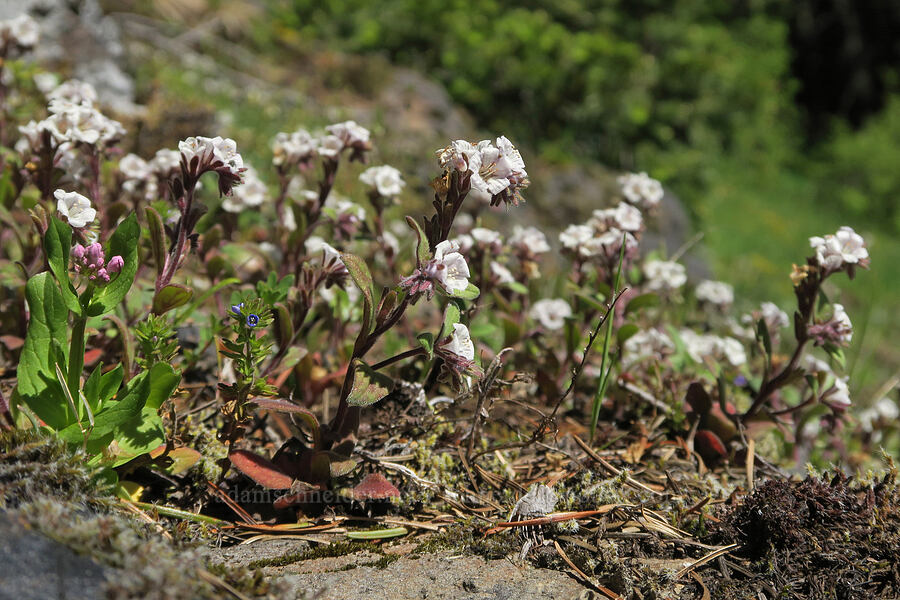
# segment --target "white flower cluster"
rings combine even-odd
[[[549,252],[551,248],[544,233],[535,227],[531,226],[527,227],[516,225],[508,241],[509,245],[523,253],[530,255],[535,255]]]
[[[644,274],[647,279],[645,286],[648,290],[660,292],[664,292],[677,290],[685,284],[687,280],[686,270],[683,265],[673,261],[651,260],[644,264]]]
[[[869,432],[873,432],[877,424],[882,423],[890,424],[895,423],[900,416],[900,408],[893,399],[887,397],[883,397],[872,406],[859,412],[858,417],[863,431]]]
[[[35,150],[40,147],[43,132],[48,131],[62,152],[79,144],[105,148],[119,139],[126,133],[120,123],[105,116],[93,105],[97,97],[96,92],[89,84],[74,80],[63,83],[48,94],[50,116],[39,122],[31,121],[18,129],[23,136],[16,145],[16,150],[22,153]]]
[[[572,310],[568,302],[562,299],[545,299],[534,303],[529,312],[529,316],[547,330],[557,330],[563,327],[566,318],[572,316]]]
[[[732,286],[724,282],[708,280],[703,280],[697,286],[695,292],[696,297],[698,301],[721,307],[725,307],[731,305],[734,300],[734,291]]]
[[[223,210],[233,213],[240,213],[249,208],[261,206],[268,196],[268,190],[266,185],[259,177],[255,169],[248,165],[243,173],[243,184],[233,187],[233,193],[229,196],[225,196],[222,205]]]
[[[646,172],[622,175],[617,179],[621,187],[623,195],[628,202],[636,206],[647,209],[655,207],[660,203],[664,195],[663,188],[659,181],[649,177]]]
[[[733,366],[737,367],[745,363],[747,359],[745,350],[740,341],[731,337],[722,337],[710,334],[699,334],[689,329],[681,329],[680,336],[690,357],[696,362],[702,362],[705,357],[709,357],[717,361],[725,360]]]
[[[11,19],[0,21],[0,47],[7,48],[14,46],[23,50],[32,48],[37,44],[40,34],[40,29],[37,22],[33,18],[26,14],[22,14]]]
[[[371,188],[380,196],[384,198],[393,198],[399,195],[402,191],[406,184],[399,170],[389,165],[384,165],[367,168],[359,177],[360,181]]]
[[[623,346],[623,363],[627,365],[633,364],[643,359],[651,359],[658,360],[675,351],[675,345],[668,335],[655,329],[646,329],[638,332],[626,340]]]
[[[518,150],[504,135],[496,139],[496,145],[487,140],[482,140],[476,145],[464,140],[456,140],[446,147],[437,151],[440,167],[446,171],[451,170],[470,175],[470,193],[494,204],[501,202],[518,203],[521,190],[527,187],[529,182],[524,162]]]
[[[864,239],[851,228],[843,225],[835,234],[828,234],[823,237],[816,236],[809,238],[810,244],[816,253],[816,259],[819,265],[829,270],[838,270],[846,265],[865,264],[869,257]]]
[[[837,376],[826,362],[810,354],[806,354],[803,358],[801,364],[808,373],[813,374],[821,374],[826,378],[822,381],[831,381],[831,385],[827,389],[824,397],[829,404],[836,405],[841,408],[845,408],[852,404],[849,392],[849,388],[847,383],[848,377],[842,377]]]
[[[361,159],[363,152],[369,149],[370,132],[352,120],[327,126],[326,133],[314,135],[303,128],[291,133],[279,132],[272,141],[273,164],[283,171],[298,166],[308,168],[317,157],[336,159],[344,149],[352,149],[351,159]]]
[[[219,136],[212,138],[200,136],[186,138],[178,143],[178,149],[187,165],[191,165],[195,158],[200,165],[208,164],[211,160],[221,162],[224,168],[231,176],[239,178],[244,169],[242,156],[237,152],[236,142],[232,139]]]
[[[643,217],[638,209],[625,203],[621,203],[614,208],[596,210],[586,224],[581,225],[573,224],[560,233],[559,238],[562,246],[584,258],[603,257],[610,260],[617,259],[624,239],[626,255],[630,257],[637,253],[638,241],[636,235],[643,229]]]

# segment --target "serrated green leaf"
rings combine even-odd
[[[73,313],[80,315],[82,310],[75,289],[70,280],[68,266],[72,241],[72,232],[71,227],[52,215],[43,241],[45,254],[50,268],[59,283],[63,298],[66,305]]]
[[[346,402],[352,406],[369,406],[378,402],[388,395],[393,387],[393,380],[388,377],[373,370],[366,363],[359,359],[355,359],[353,363],[353,384]]]
[[[42,272],[27,281],[25,293],[30,311],[30,319],[18,369],[18,392],[29,409],[49,426],[55,429],[61,429],[74,421],[74,416],[70,412],[55,372],[55,367],[58,357],[63,364],[67,364],[68,310],[56,280],[50,272]],[[61,352],[63,356],[57,357],[57,352]]]
[[[157,315],[161,315],[171,310],[184,305],[189,302],[193,295],[193,290],[186,286],[178,284],[168,284],[157,292],[154,296],[153,303],[153,313]]]
[[[125,297],[134,282],[138,267],[138,248],[141,230],[135,214],[133,212],[123,221],[119,225],[111,237],[106,255],[108,260],[117,255],[123,256],[124,265],[119,274],[114,277],[111,282],[96,292],[92,308],[101,312],[92,314],[102,314],[112,311]]]

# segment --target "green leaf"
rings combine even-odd
[[[469,281],[468,287],[463,290],[446,290],[448,296],[465,300],[473,300],[479,297],[480,293],[479,288]]]
[[[433,358],[434,343],[435,339],[433,334],[429,332],[417,334],[417,339],[421,345],[425,350],[429,359]]]
[[[376,372],[360,359],[354,359],[353,364],[353,383],[347,401],[350,406],[368,406],[378,402],[388,395],[393,387],[393,380],[385,375]]]
[[[380,529],[348,532],[346,535],[349,539],[360,540],[375,540],[402,536],[407,534],[408,530],[404,527],[394,527],[396,528],[384,529]]]
[[[459,323],[461,319],[461,312],[459,306],[451,300],[446,307],[440,335],[439,334],[439,339],[452,335],[455,325]]]
[[[619,328],[617,332],[617,341],[620,346],[624,344],[628,339],[634,335],[639,332],[639,327],[632,323],[628,323]]]
[[[628,314],[632,313],[642,308],[653,307],[659,305],[660,299],[658,295],[654,293],[646,293],[635,297],[628,301],[625,311]]]
[[[153,313],[157,315],[161,315],[171,310],[184,305],[189,302],[193,295],[193,290],[186,286],[178,284],[168,284],[157,292],[154,296],[153,303]]]
[[[417,239],[416,254],[417,266],[427,262],[431,259],[431,254],[426,235],[417,221],[411,217],[407,216],[406,221],[410,228],[416,233]]]
[[[761,340],[767,357],[772,357],[772,345],[768,327],[764,319],[760,318],[757,323],[757,338]]]
[[[119,389],[123,379],[124,371],[123,367],[120,363],[117,367],[106,373],[102,374],[97,397],[97,410],[102,409],[105,403],[109,401],[116,393]]]
[[[157,271],[157,275],[161,275],[164,269],[166,256],[166,239],[162,217],[156,210],[151,207],[147,207],[145,213],[151,240],[151,250]]]
[[[175,389],[181,380],[181,375],[172,366],[167,363],[157,363],[149,370],[150,386],[146,400],[146,406],[155,410],[159,408],[174,393]]]
[[[91,411],[95,414],[98,410],[98,402],[103,364],[101,361],[94,369],[83,385],[82,392]],[[84,414],[79,415],[84,418]]]
[[[519,294],[526,295],[528,294],[528,288],[521,283],[516,281],[507,282],[506,286],[511,290]]]
[[[59,283],[63,298],[68,308],[74,313],[80,315],[82,310],[75,289],[70,280],[68,267],[70,251],[72,244],[72,232],[71,227],[52,215],[47,230],[44,236],[44,251],[50,268]]]
[[[372,332],[375,326],[375,309],[373,280],[370,272],[365,262],[358,256],[348,253],[341,253],[341,258],[351,277],[363,294],[364,300],[364,321],[363,330],[366,335]]]
[[[27,282],[25,293],[30,311],[30,319],[18,369],[18,392],[28,408],[49,426],[55,429],[60,429],[74,422],[74,415],[70,414],[62,389],[57,379],[55,366],[58,357],[63,364],[67,364],[67,321],[69,312],[57,283],[51,273],[43,272],[33,277]],[[61,351],[61,358],[55,355]]]
[[[92,308],[100,311],[92,314],[103,314],[111,311],[123,300],[133,284],[138,268],[138,248],[141,229],[133,212],[119,225],[111,237],[106,255],[108,260],[117,255],[123,256],[124,265],[119,274],[96,294]]]

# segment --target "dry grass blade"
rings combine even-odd
[[[602,466],[615,476],[620,476],[622,471],[614,466],[599,455],[585,442],[577,435],[573,433],[572,436],[576,442],[589,457]],[[625,481],[630,487],[644,491],[659,496],[665,495],[664,493],[653,489],[629,476]]]
[[[554,546],[560,556],[581,580],[596,590],[610,600],[624,600],[624,598],[611,590],[594,582],[572,562],[557,541],[554,540]]]
[[[747,446],[747,455],[745,464],[748,483],[748,491],[752,491],[754,488],[754,474],[755,452],[755,441],[749,438]]]
[[[701,577],[696,573],[692,571],[690,575],[700,586],[702,590],[701,600],[710,600],[711,598],[709,591],[705,585]]]
[[[210,491],[223,502],[245,522],[250,525],[258,525],[257,521],[245,510],[236,503],[231,497],[215,484],[210,481],[207,481],[207,486]]]
[[[696,568],[728,553],[740,544],[735,543],[715,550],[681,570],[676,574],[675,579],[679,579]]]
[[[552,514],[542,517],[531,519],[498,523],[486,531],[485,535],[491,534],[506,528],[544,525],[559,522],[590,517],[607,512],[600,510],[591,510],[589,511],[567,512]]]
[[[197,573],[200,578],[214,586],[223,590],[224,590],[239,600],[249,600],[251,599],[232,586],[218,577],[203,569],[198,569]]]

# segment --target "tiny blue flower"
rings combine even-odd
[[[249,314],[246,319],[247,326],[252,328],[253,327],[257,326],[259,322],[259,316],[255,314]]]
[[[242,312],[241,309],[243,308],[244,304],[242,301],[240,304],[232,305],[231,308],[232,313],[236,316],[242,316]]]

